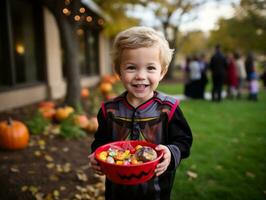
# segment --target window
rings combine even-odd
[[[96,30],[92,30],[87,27],[83,29],[81,28],[77,30],[77,34],[79,39],[79,62],[81,71],[81,75],[88,76],[94,75],[98,75],[99,73],[99,47],[98,36],[99,32]]]
[[[44,80],[43,52],[42,17],[41,6],[34,3],[36,1],[16,0],[4,0],[5,12],[1,12],[0,18],[1,22],[1,26],[0,41],[0,55],[1,53],[0,62],[0,90],[9,89],[20,86],[37,83]]]

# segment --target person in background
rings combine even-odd
[[[239,53],[235,52],[234,55],[236,65],[237,83],[237,97],[239,100],[242,96],[243,91],[245,83],[246,76],[246,72],[244,62]]]
[[[222,92],[223,86],[225,79],[226,74],[227,62],[225,57],[221,51],[221,48],[219,44],[215,46],[215,52],[213,56],[211,58],[209,67],[211,71],[212,77],[212,101],[215,101],[220,102],[222,99]]]
[[[208,68],[208,61],[207,63],[205,54],[201,54],[200,58],[199,59],[199,64],[201,72],[200,89],[200,96],[203,100],[204,99],[205,89],[208,82],[207,70]]]
[[[116,184],[107,179],[105,185],[105,200],[169,200],[175,177],[175,172],[181,161],[183,159],[189,156],[192,143],[192,135],[191,130],[179,106],[179,101],[172,97],[168,96],[156,91],[157,86],[167,72],[168,67],[172,58],[173,50],[170,49],[167,40],[158,32],[151,28],[145,27],[132,27],[118,34],[114,40],[113,51],[113,64],[115,72],[118,74],[126,91],[117,97],[102,104],[97,117],[99,123],[99,127],[95,134],[94,139],[91,145],[92,152],[89,157],[90,162],[92,167],[98,174],[102,173],[101,169],[94,157],[94,151],[100,146],[114,141],[123,140],[145,140],[152,143],[157,144],[156,150],[163,151],[163,157],[161,161],[157,166],[155,170],[155,176],[150,180],[142,184],[134,185],[122,185]]]
[[[249,95],[248,99],[252,101],[258,101],[258,99],[259,85],[257,73],[255,71],[251,73],[249,79],[250,77],[249,86]]]
[[[187,91],[186,96],[192,98],[196,99],[200,99],[202,97],[201,94],[201,72],[200,65],[198,59],[196,55],[194,55],[188,66],[189,70],[189,81],[187,84]]]
[[[246,75],[247,81],[250,81],[251,78],[250,77],[252,73],[253,72],[255,71],[255,67],[254,63],[255,65],[254,61],[254,57],[252,52],[249,52],[247,55],[245,62]]]
[[[227,77],[227,85],[228,83],[227,94],[228,98],[231,99],[235,98],[237,94],[237,72],[235,60],[233,56],[233,54],[229,53],[228,56]]]
[[[189,96],[189,85],[190,81],[189,74],[190,73],[189,69],[189,65],[191,61],[191,57],[189,56],[187,56],[186,59],[184,69],[184,94],[185,96]]]
[[[264,63],[264,69],[261,75],[260,76],[261,81],[262,79],[264,89],[266,89],[266,60]]]

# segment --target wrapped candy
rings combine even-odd
[[[157,158],[157,154],[155,150],[153,148],[146,146],[143,147],[138,149],[135,154],[138,160],[145,162],[155,160]]]

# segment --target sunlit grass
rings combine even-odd
[[[265,91],[261,91],[258,102],[251,102],[245,99],[239,100],[225,100],[220,103],[216,103],[204,100],[193,100],[181,101],[180,106],[192,129],[194,140],[191,151],[191,155],[188,159],[183,160],[177,171],[175,182],[172,192],[172,200],[180,199],[185,200],[251,200],[266,199],[266,149],[266,96]],[[163,82],[159,85],[158,90],[170,95],[183,94],[183,83]],[[187,175],[188,170],[193,173],[198,177],[192,178]],[[210,91],[211,85],[207,85],[207,91]],[[119,85],[120,89],[122,89],[122,85]]]
[[[212,200],[223,199],[238,200],[266,199],[266,176],[265,172],[266,168],[266,159],[265,155],[266,139],[266,122],[265,118],[266,114],[266,96],[263,90],[259,96],[259,102],[252,102],[245,100],[226,100],[221,103],[216,103],[201,100],[193,101],[193,100],[181,102],[181,107],[193,131],[194,140],[191,152],[191,156],[186,160],[184,160],[177,171],[174,187],[172,194],[172,199],[193,200]],[[197,178],[192,178],[187,175],[188,170],[198,175]]]

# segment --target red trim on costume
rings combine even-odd
[[[176,101],[169,114],[169,122],[171,120],[175,111],[175,110],[179,104],[180,103],[179,100],[176,100]],[[172,104],[171,103],[171,105],[172,105]]]
[[[152,103],[155,101],[152,99],[150,100],[139,107],[140,110],[142,110],[146,108]]]
[[[101,106],[104,117],[106,118],[107,116],[104,103],[103,102]]]

